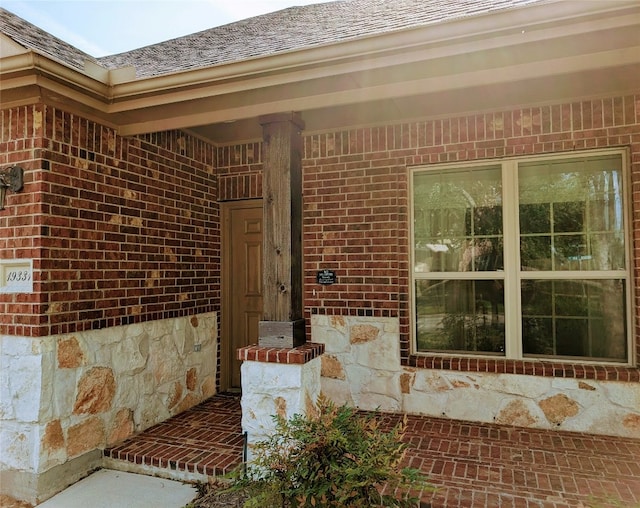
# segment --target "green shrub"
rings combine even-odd
[[[383,428],[377,414],[364,415],[345,405],[338,407],[321,394],[313,411],[307,416],[295,415],[289,420],[275,416],[276,430],[270,438],[255,445],[255,461],[235,478],[234,489],[241,489],[250,495],[245,508],[291,507],[362,507],[383,506],[416,507],[419,501],[414,494],[427,486],[419,471],[400,467],[407,445],[401,441],[406,427],[406,418],[388,432]]]

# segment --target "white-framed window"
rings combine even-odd
[[[411,258],[413,353],[498,356],[510,359],[534,359],[629,364],[632,360],[630,250],[626,181],[627,151],[619,149],[568,153],[420,167],[411,170]]]

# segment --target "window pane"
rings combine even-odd
[[[538,233],[547,233],[551,230],[550,225],[550,203],[537,203],[525,204],[520,204],[520,230],[521,234]]]
[[[522,235],[520,243],[521,247],[521,262],[523,270],[551,270],[551,236],[526,236]]]
[[[584,222],[585,212],[585,203],[577,201],[575,202],[563,202],[553,203],[553,214],[554,232],[579,232],[583,231],[585,226]]]
[[[589,241],[590,265],[593,270],[625,270],[625,252],[624,235],[622,231],[613,233],[596,233],[589,235]]]
[[[471,231],[476,235],[502,235],[502,208],[499,206],[487,206],[485,207],[476,207],[473,212],[473,220],[469,223],[468,228]]]
[[[556,270],[573,270],[588,269],[591,265],[591,257],[588,253],[587,239],[586,235],[558,235],[554,237],[554,265]]]
[[[434,272],[493,271],[503,269],[502,204],[501,169],[499,165],[461,171],[427,171],[414,174],[414,238],[415,272]]]
[[[627,357],[626,338],[625,293],[625,285],[623,280],[543,280],[539,281],[525,280],[521,285],[523,353],[527,356],[555,356],[578,357],[593,360],[626,361]]]
[[[519,218],[521,238],[521,270],[612,270],[625,269],[622,178],[622,161],[620,155],[524,163],[519,165]],[[550,238],[550,250],[540,241],[539,237]]]
[[[484,352],[504,355],[505,334],[504,329],[504,297],[503,282],[499,280],[470,281],[466,280],[418,280],[416,284],[416,331],[418,351]]]

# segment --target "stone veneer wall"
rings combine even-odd
[[[321,358],[322,391],[337,403],[348,403],[362,409],[398,412],[538,428],[556,428],[564,430],[640,438],[640,383],[544,377],[498,373],[464,372],[434,369],[420,369],[402,366],[400,359],[399,320],[395,318],[379,318],[313,315],[311,323],[313,341],[325,344],[325,353]]]
[[[99,457],[91,454],[184,410],[215,394],[216,390],[216,354],[218,347],[218,313],[209,313],[196,316],[153,321],[98,330],[38,338],[0,336],[0,478],[3,490],[17,498],[35,502],[50,496],[86,473],[88,468],[99,466]],[[57,474],[60,467],[65,467],[65,475]]]

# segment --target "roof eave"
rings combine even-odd
[[[387,64],[390,58],[395,62],[400,54],[407,62],[420,52],[420,59],[424,59],[424,49],[430,49],[432,57],[464,53],[470,49],[477,50],[509,45],[520,40],[525,36],[533,40],[541,40],[562,34],[582,33],[586,30],[628,25],[634,22],[631,17],[636,15],[635,24],[640,18],[640,6],[636,0],[617,0],[613,2],[585,2],[578,0],[551,0],[535,5],[485,14],[396,31],[279,53],[151,77],[135,79],[130,74],[112,78],[114,101],[122,101],[130,97],[150,94],[202,84],[244,79],[251,76],[280,74],[320,67],[335,69],[342,64],[364,69]],[[528,33],[532,26],[536,28],[535,33]]]
[[[491,83],[500,80],[507,81],[537,73],[580,72],[595,68],[640,64],[640,47],[611,47],[605,51],[559,56],[551,52],[540,61],[533,59],[528,66],[521,62],[512,62],[509,66],[469,70],[464,74],[454,69],[448,76],[416,76],[404,83],[384,74],[388,67],[427,68],[435,62],[458,58],[473,52],[483,58],[503,49],[547,44],[551,49],[561,37],[575,36],[584,40],[591,32],[608,30],[612,33],[631,27],[640,28],[640,7],[635,0],[622,0],[615,2],[553,1],[368,37],[155,77],[135,79],[132,69],[108,70],[90,63],[80,71],[32,51],[3,58],[0,70],[0,91],[36,85],[47,91],[48,100],[80,104],[111,124],[119,126],[121,134],[134,134],[170,128],[183,128],[217,122],[225,122],[278,111],[318,108],[414,93],[419,90],[434,92],[457,86],[462,81]],[[287,98],[283,93],[269,96],[265,91],[290,90],[298,85],[300,96]],[[238,101],[238,107],[228,106],[221,98],[238,97],[247,94],[253,101]],[[320,90],[322,83],[344,82],[344,89]],[[378,82],[369,82],[370,74],[378,71]],[[316,85],[308,90],[301,86],[302,81]],[[494,68],[498,69],[500,76],[490,76]]]
[[[178,101],[196,101],[225,95],[247,93],[272,87],[289,87],[304,80],[310,82],[336,77],[355,76],[401,64],[425,66],[439,59],[518,46],[524,43],[537,44],[563,37],[587,35],[597,30],[616,31],[625,27],[640,27],[640,7],[637,2],[621,1],[613,9],[610,2],[553,2],[507,11],[349,41],[164,76],[114,85],[113,101],[109,111],[116,113],[174,103]],[[194,114],[187,114],[179,121],[179,125],[232,121],[253,114],[266,114],[275,108],[281,111],[303,108],[315,108],[358,100],[362,97],[374,99],[400,93],[406,95],[422,89],[443,90],[456,84],[450,79],[418,79],[409,85],[393,83],[373,85],[363,94],[363,85],[320,95],[311,93],[304,97],[258,105],[248,103],[238,108],[216,109],[214,114],[202,111]],[[640,47],[635,46],[564,59],[550,52],[545,62],[535,62],[529,69],[518,63],[495,79],[509,80],[537,73],[541,76],[546,72],[582,72],[591,68],[633,64],[639,61]],[[123,126],[123,132],[132,133],[161,128],[167,125],[162,119]],[[471,80],[481,79],[491,82],[490,72],[470,72],[466,77]]]

